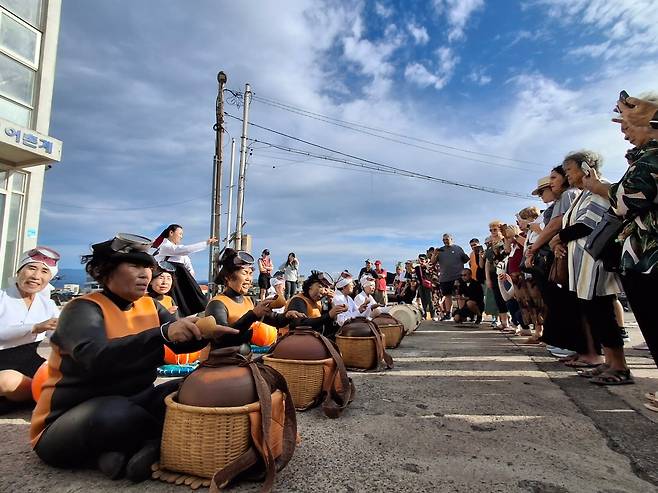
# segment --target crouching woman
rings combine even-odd
[[[93,245],[92,254],[83,258],[88,273],[104,287],[103,291],[86,295],[66,305],[51,340],[52,351],[48,361],[48,375],[32,417],[30,439],[36,453],[48,465],[65,468],[97,468],[113,479],[125,476],[136,482],[150,477],[150,465],[157,460],[165,410],[164,397],[176,389],[179,381],[172,381],[155,387],[156,368],[163,363],[164,352],[163,343],[176,353],[196,352],[207,345],[192,318],[177,320],[151,297],[145,296],[155,262],[146,252],[151,245],[150,240],[132,235],[118,235],[113,239]],[[236,333],[234,329],[218,326],[208,336],[213,337]]]

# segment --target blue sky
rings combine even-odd
[[[250,107],[250,121],[351,155],[453,181],[525,193],[571,150],[589,148],[604,154],[604,173],[611,181],[622,176],[626,144],[608,117],[621,88],[634,95],[654,88],[658,66],[658,1],[536,0],[521,1],[449,0],[389,2],[303,1],[271,2],[196,1],[192,2],[125,1],[99,2],[63,1],[51,134],[64,141],[63,161],[47,172],[39,241],[62,251],[64,267],[76,267],[89,245],[123,230],[153,237],[170,222],[183,224],[187,242],[208,237],[217,71],[226,71],[231,89],[241,90],[248,81],[256,95]],[[357,270],[365,257],[381,258],[388,267],[439,243],[443,232],[451,232],[465,248],[470,237],[484,237],[490,219],[512,220],[515,212],[534,201],[490,194],[417,179],[386,175],[289,153],[254,143],[248,169],[245,209],[246,231],[254,237],[254,252],[269,247],[277,264],[292,250],[301,258],[302,269]],[[370,130],[368,135],[268,105],[261,98],[396,134]],[[298,142],[252,127],[248,136],[268,143],[331,155]],[[207,270],[207,252],[192,257],[200,278]],[[228,118],[226,128],[231,137],[240,137],[240,122]],[[227,112],[240,116],[241,110],[229,104]]]

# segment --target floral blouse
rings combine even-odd
[[[634,217],[634,220],[627,225],[620,236],[624,241],[621,263],[622,270],[631,270],[643,273],[650,273],[658,262],[658,142],[652,141],[641,147],[635,148],[627,155],[631,161],[629,168],[620,182],[612,185],[609,192],[609,198],[614,212],[619,216],[625,218]]]

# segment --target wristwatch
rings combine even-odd
[[[649,123],[652,128],[654,129],[658,129],[658,111],[656,111],[653,116]]]

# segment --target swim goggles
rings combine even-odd
[[[137,235],[125,233],[118,233],[112,241],[110,247],[114,252],[128,254],[126,253],[139,252],[146,252],[151,248],[152,242],[149,238]]]
[[[24,254],[34,261],[41,262],[50,267],[54,267],[60,259],[61,257],[59,253],[47,247],[39,246],[30,250]]]

